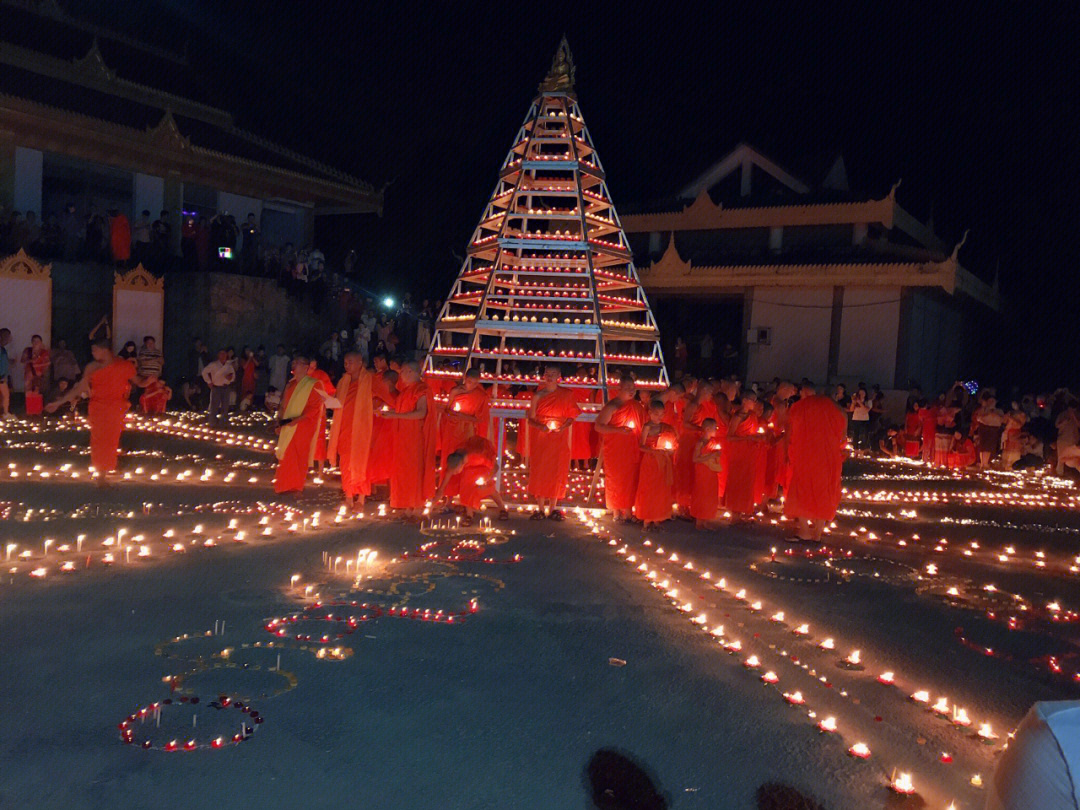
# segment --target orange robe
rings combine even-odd
[[[734,435],[729,437],[724,444],[727,451],[725,460],[728,473],[726,480],[724,499],[726,508],[736,514],[751,514],[764,498],[767,445],[758,434],[759,420],[755,414],[749,414],[736,426]]]
[[[679,506],[684,512],[689,509],[694,477],[693,464],[693,450],[700,436],[700,424],[707,418],[720,419],[714,402],[710,399],[699,403],[691,420],[694,427],[680,426],[678,436],[678,449],[674,459],[674,496]]]
[[[460,393],[447,403],[439,421],[439,448],[443,460],[462,446],[469,437],[476,435],[486,438],[489,418],[489,392],[479,385],[475,390]],[[476,423],[454,417],[458,413],[467,416],[477,417]]]
[[[161,414],[165,412],[167,403],[173,392],[159,379],[155,379],[147,384],[139,398],[140,408],[144,414]]]
[[[326,426],[327,422],[325,405],[323,405],[316,435],[315,461],[326,461],[327,454]],[[334,396],[336,390],[327,373],[318,368],[308,374],[321,383],[324,391],[330,396]],[[323,400],[319,399],[320,405]]]
[[[330,463],[340,468],[342,492],[346,497],[365,496],[370,495],[371,485],[368,475],[368,465],[372,442],[372,373],[363,368],[355,381],[349,374],[342,375],[336,390],[341,396],[342,406],[335,414],[331,429],[327,456]]]
[[[832,520],[841,499],[841,474],[847,430],[847,421],[845,415],[831,398],[818,395],[798,400],[788,411],[788,435],[791,470],[790,489],[785,498],[785,513],[788,517],[818,520]]]
[[[494,472],[496,464],[496,449],[489,440],[480,436],[473,436],[466,440],[460,448],[466,455],[463,469],[460,474],[459,491],[461,504],[469,509],[478,510],[484,500],[491,497],[495,490]]]
[[[277,452],[279,461],[274,480],[274,488],[277,493],[302,492],[309,468],[314,457],[317,437],[316,432],[325,409],[322,397],[316,392],[323,387],[319,380],[308,377],[314,384],[306,385],[298,392],[297,387],[304,378],[292,380],[286,387],[282,399],[283,414],[288,413],[293,395],[303,396],[305,389],[308,393],[300,413],[289,425],[282,429]],[[286,432],[290,427],[295,427],[290,436]]]
[[[567,485],[571,455],[570,436],[572,430],[566,429],[555,432],[529,424],[529,438],[531,453],[527,492],[535,498],[558,499],[564,496]],[[536,403],[536,419],[541,423],[555,422],[561,424],[564,420],[576,418],[581,412],[574,392],[569,388],[557,387],[554,391],[546,393]]]
[[[136,375],[136,368],[130,361],[116,358],[111,362],[95,370],[89,378],[90,394],[88,408],[88,417],[90,424],[90,444],[91,464],[100,474],[117,470],[118,449],[126,414],[130,406],[130,382]]]
[[[422,381],[401,388],[395,403],[395,412],[400,413],[411,413],[421,399],[427,398],[427,411],[423,419],[392,419],[394,448],[390,484],[390,507],[397,509],[415,509],[423,507],[426,500],[433,496],[435,489],[435,453],[437,438],[437,415],[429,388]]]
[[[372,383],[373,407],[373,436],[367,473],[370,484],[379,484],[389,479],[392,471],[394,422],[378,415],[385,405],[392,410],[396,399],[396,393],[385,380],[383,372],[374,372]]]
[[[637,487],[639,467],[641,462],[640,433],[647,419],[645,410],[635,398],[623,403],[613,413],[609,423],[613,427],[631,427],[631,434],[599,434],[601,438],[604,472],[605,501],[608,509],[615,511],[628,511],[633,508]]]
[[[638,483],[634,506],[635,517],[644,522],[659,522],[669,519],[672,513],[674,476],[672,454],[668,453],[661,455],[643,452],[641,458]],[[660,423],[660,429],[651,433],[645,440],[646,447],[675,449],[677,440],[676,432],[665,424]]]
[[[571,427],[571,460],[585,460],[594,458],[596,454],[594,441],[595,429],[592,422],[576,421]],[[591,403],[594,399],[592,389],[575,388],[571,390],[577,403]]]
[[[715,520],[720,502],[719,471],[708,464],[694,462],[694,481],[690,504],[690,514],[695,520],[706,521]],[[704,448],[705,453],[721,450],[721,442],[715,439]]]

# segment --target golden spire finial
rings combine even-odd
[[[567,40],[564,34],[555,53],[550,71],[539,87],[541,92],[572,92],[574,87],[575,69]]]

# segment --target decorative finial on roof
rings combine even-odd
[[[540,92],[573,92],[575,75],[575,69],[567,40],[564,34],[555,53],[550,71],[539,87]]]
[[[115,73],[107,67],[99,49],[97,36],[93,38],[92,44],[86,55],[81,58],[73,60],[75,66],[89,73],[108,80],[115,78]]]
[[[190,140],[181,133],[170,108],[166,108],[163,115],[158,124],[153,127],[147,127],[147,135],[160,146],[182,149],[190,147]]]

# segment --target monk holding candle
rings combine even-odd
[[[604,471],[604,482],[606,506],[616,520],[631,522],[641,456],[639,437],[646,421],[646,412],[635,396],[635,380],[627,373],[620,380],[614,398],[609,401],[599,413],[595,426],[601,440],[601,455]]]
[[[765,483],[766,449],[757,397],[751,390],[743,393],[739,410],[733,414],[728,425],[728,437],[725,442],[725,462],[727,469],[724,499],[725,506],[738,520],[748,520],[764,498]]]
[[[90,445],[91,465],[99,475],[98,484],[106,486],[105,476],[116,472],[119,444],[124,425],[125,415],[130,407],[130,389],[132,381],[142,386],[143,380],[137,377],[134,364],[113,354],[108,338],[94,341],[91,349],[93,360],[86,367],[80,380],[64,397],[49,404],[45,409],[51,414],[64,405],[76,401],[85,394],[89,396],[88,417],[90,425]]]
[[[471,526],[475,516],[485,498],[494,501],[499,510],[499,520],[507,520],[509,516],[504,501],[495,488],[496,450],[490,441],[480,436],[472,436],[465,441],[461,447],[447,456],[443,471],[443,477],[432,503],[438,503],[445,496],[451,500],[456,493],[467,515],[460,525]]]
[[[488,429],[489,394],[480,384],[480,368],[474,365],[467,371],[461,384],[453,387],[449,392],[445,411],[443,412],[439,427],[440,451],[444,459],[460,448],[469,437],[476,435],[486,438]]]
[[[678,441],[679,448],[674,459],[674,493],[679,509],[683,515],[688,515],[693,484],[693,452],[700,435],[700,426],[704,419],[709,418],[717,419],[718,413],[713,397],[713,387],[710,382],[702,380],[697,383],[697,392],[693,399],[685,406]]]
[[[790,407],[788,414],[788,450],[791,467],[790,489],[785,498],[785,515],[798,521],[797,538],[809,541],[820,541],[826,523],[833,519],[841,497],[841,473],[847,429],[846,416],[831,398],[819,395],[810,382],[804,382],[801,389],[801,398]]]
[[[368,465],[372,443],[373,411],[372,380],[373,374],[364,367],[362,355],[352,351],[344,356],[344,373],[337,386],[337,394],[343,405],[335,414],[331,429],[328,450],[328,462],[340,468],[341,485],[346,508],[361,510],[371,489],[368,473]]]
[[[390,480],[390,508],[403,510],[403,516],[410,522],[418,520],[426,500],[433,496],[436,488],[435,452],[437,439],[436,426],[436,414],[428,386],[421,380],[419,368],[415,362],[409,361],[401,365],[400,377],[394,411],[386,414],[385,418],[392,421],[394,437],[393,462]]]
[[[694,481],[689,512],[694,519],[696,528],[705,529],[716,519],[719,503],[719,474],[722,469],[722,457],[721,444],[717,437],[718,425],[716,419],[706,418],[701,424],[701,436],[694,449]]]
[[[318,438],[317,434],[326,407],[337,408],[341,406],[339,401],[327,393],[321,381],[309,375],[309,361],[304,357],[295,357],[291,365],[292,378],[285,389],[277,415],[277,431],[279,436],[276,454],[279,462],[274,480],[274,488],[276,493],[302,493],[308,470],[314,460]]]
[[[559,365],[547,365],[538,389],[531,400],[528,417],[530,461],[527,491],[536,499],[538,508],[530,519],[538,520],[548,517],[554,520],[563,520],[564,516],[556,509],[558,500],[564,496],[568,480],[571,452],[569,428],[581,412],[574,394],[570,389],[560,386],[561,372]]]
[[[641,431],[640,446],[642,455],[639,471],[639,477],[634,506],[635,515],[647,529],[669,519],[672,515],[674,474],[673,469],[677,435],[673,429],[663,422],[664,404],[661,400],[652,400],[649,410],[649,421]]]
[[[387,413],[393,409],[396,399],[397,372],[389,369],[386,354],[379,352],[373,358],[374,371],[372,378],[373,416],[372,441],[367,472],[369,482],[372,487],[383,484],[389,480],[392,470],[393,448],[393,427],[390,421],[385,418]]]

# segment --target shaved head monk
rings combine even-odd
[[[556,363],[546,367],[540,384],[531,401],[528,413],[530,456],[528,493],[536,499],[538,508],[530,519],[538,520],[548,517],[555,520],[563,520],[565,516],[556,508],[559,499],[564,497],[568,479],[571,454],[570,427],[581,412],[573,391],[560,385],[561,369]]]
[[[458,449],[447,456],[443,469],[443,477],[432,503],[437,503],[445,496],[451,500],[456,493],[465,512],[464,526],[472,525],[476,513],[486,498],[492,500],[499,509],[499,520],[507,520],[509,516],[504,501],[495,488],[496,458],[496,449],[490,441],[480,436],[472,436]]]
[[[301,494],[309,469],[315,457],[318,430],[326,407],[340,407],[340,402],[329,395],[320,381],[309,375],[309,360],[304,357],[295,357],[291,367],[292,378],[285,389],[277,415],[276,430],[279,436],[276,454],[279,462],[274,480],[275,492]]]
[[[389,369],[387,354],[380,352],[374,355],[373,360],[374,372],[372,382],[373,410],[373,436],[367,472],[372,489],[389,481],[392,469],[393,447],[393,424],[383,417],[393,409],[396,401],[398,376],[396,372]]]
[[[638,480],[641,453],[639,438],[647,417],[645,409],[635,396],[636,385],[633,376],[626,374],[620,379],[615,395],[600,412],[594,426],[601,439],[601,457],[603,462],[605,481],[604,485],[606,506],[616,520],[631,522]]]
[[[801,398],[788,409],[788,450],[791,467],[789,490],[786,494],[784,509],[786,515],[798,521],[797,538],[809,541],[819,541],[826,523],[834,518],[841,496],[841,474],[847,430],[846,416],[830,397],[819,395],[811,383],[805,382],[801,388]]]
[[[475,365],[465,373],[463,381],[449,391],[446,409],[441,418],[439,431],[440,451],[444,459],[461,447],[468,438],[475,435],[487,438],[489,393],[480,385],[480,369]]]
[[[106,486],[105,476],[116,472],[119,443],[124,425],[124,417],[130,406],[130,388],[132,380],[141,386],[145,382],[137,376],[134,364],[113,354],[108,338],[94,341],[91,348],[93,361],[87,365],[79,382],[62,398],[49,404],[45,410],[54,414],[61,406],[75,401],[86,393],[89,397],[88,416],[90,427],[91,464],[98,476],[99,486]]]
[[[390,480],[390,507],[402,511],[406,520],[413,521],[418,519],[427,499],[435,493],[435,475],[436,415],[428,387],[421,379],[418,365],[411,361],[401,364],[395,410],[383,416],[393,422],[393,459]]]
[[[373,413],[372,374],[364,366],[362,356],[356,352],[348,352],[344,358],[344,373],[337,386],[337,396],[343,406],[336,411],[331,429],[328,450],[328,461],[340,469],[342,491],[346,507],[358,510],[362,509],[371,487],[368,475],[368,464],[372,442]]]

